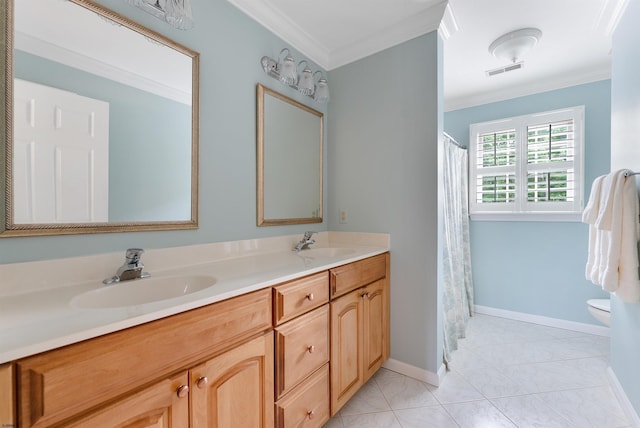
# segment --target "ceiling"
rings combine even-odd
[[[447,1],[433,0],[227,0],[325,69],[331,70],[437,29],[444,40],[444,107],[447,111],[610,78],[611,34],[629,0],[453,0]],[[520,69],[488,78],[486,71],[506,66],[511,63],[492,56],[487,49],[495,39],[508,32],[525,27],[535,27],[543,32],[537,45],[520,59],[525,65]]]

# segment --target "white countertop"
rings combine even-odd
[[[380,234],[381,239],[353,239],[354,244],[347,242],[349,237],[354,238],[353,234],[330,241],[331,232],[322,232],[315,247],[348,248],[353,250],[346,256],[308,258],[304,252],[297,253],[290,250],[291,237],[283,237],[284,243],[269,237],[269,245],[255,243],[260,240],[252,240],[247,251],[247,241],[240,241],[244,250],[229,252],[229,243],[215,244],[217,253],[206,262],[203,256],[195,258],[196,264],[153,269],[150,262],[145,265],[153,278],[187,275],[203,275],[215,277],[215,284],[208,288],[185,296],[139,305],[115,308],[86,309],[74,307],[70,302],[74,297],[90,290],[106,287],[99,279],[85,279],[74,283],[49,278],[46,271],[39,273],[47,279],[32,280],[27,284],[17,284],[19,278],[23,278],[35,268],[28,263],[17,266],[0,265],[0,275],[17,283],[5,286],[10,292],[0,293],[0,364],[172,315],[352,262],[389,251],[388,235]],[[69,259],[51,266],[50,272],[67,272],[64,267],[75,266],[79,260]],[[165,249],[160,256],[148,256],[160,266],[165,266],[169,251]],[[134,287],[145,279],[126,282],[127,286]],[[194,246],[195,250],[202,254],[202,246]],[[32,262],[36,266],[44,262]],[[361,234],[370,237],[376,234]],[[219,249],[224,247],[223,256]],[[23,292],[15,292],[16,287]]]

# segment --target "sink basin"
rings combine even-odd
[[[350,255],[355,253],[355,250],[351,248],[331,247],[327,247],[323,248],[312,248],[298,252],[299,256],[307,258],[330,258],[346,256]]]
[[[76,308],[89,309],[93,308],[100,309],[126,307],[156,302],[188,295],[208,288],[214,285],[216,281],[212,276],[177,276],[173,277],[153,277],[122,282],[115,285],[106,286],[85,292],[74,297],[71,301],[71,305]]]

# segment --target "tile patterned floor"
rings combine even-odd
[[[440,387],[435,387],[383,368],[326,424],[325,428],[553,428],[627,428],[629,424],[608,383],[606,374],[609,352],[609,338],[477,314],[470,320],[466,338],[459,341],[459,349],[453,353],[451,368]]]

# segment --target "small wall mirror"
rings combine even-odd
[[[257,224],[261,226],[312,223],[322,223],[323,177],[323,114],[292,99],[258,84],[257,89],[257,154],[258,214]]]
[[[198,166],[198,53],[88,0],[51,1],[31,0],[9,0],[1,15],[7,27],[5,92],[6,144],[2,159],[5,169],[3,190],[6,202],[0,236],[15,236],[197,228]]]

